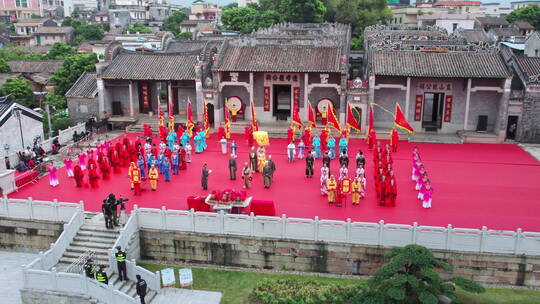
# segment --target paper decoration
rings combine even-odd
[[[162,282],[164,283],[162,283],[164,287],[170,287],[175,285],[176,283],[176,281],[173,268],[167,268],[162,270],[161,269]]]
[[[192,269],[188,268],[183,268],[179,270],[179,276],[180,284],[183,286],[188,286],[193,284],[193,280]]]

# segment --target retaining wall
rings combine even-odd
[[[50,248],[51,244],[55,242],[63,230],[63,223],[35,220],[25,220],[1,217],[0,218],[0,249],[6,251],[12,251],[35,252],[44,251]]]

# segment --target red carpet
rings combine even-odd
[[[326,198],[320,195],[319,183],[321,160],[316,161],[316,176],[312,180],[304,177],[305,162],[299,160],[291,164],[286,161],[286,139],[271,139],[271,145],[267,150],[276,163],[275,181],[270,189],[264,189],[260,173],[254,174],[253,187],[247,194],[257,199],[274,200],[278,214],[285,214],[289,217],[330,219],[375,222],[382,220],[388,223],[411,224],[416,221],[420,225],[445,226],[449,224],[462,228],[482,228],[513,230],[521,228],[527,231],[540,231],[540,222],[537,215],[540,210],[540,163],[516,145],[469,144],[457,145],[429,144],[417,144],[434,189],[433,209],[423,209],[416,197],[417,193],[411,180],[411,152],[414,144],[402,141],[399,146],[399,151],[393,155],[398,190],[397,207],[379,207],[374,200],[373,172],[371,151],[367,156],[368,194],[360,206],[353,207],[349,204],[342,208],[327,205]],[[136,203],[139,207],[160,208],[164,206],[170,209],[187,209],[186,197],[190,195],[203,195],[214,189],[241,188],[242,180],[232,181],[228,179],[228,155],[221,155],[215,136],[208,141],[208,150],[201,154],[195,154],[187,171],[180,171],[181,175],[172,177],[171,183],[164,182],[161,178],[156,192],[149,191],[149,185],[145,186],[144,195],[134,198],[131,194],[126,169],[120,174],[113,174],[112,180],[100,182],[100,189],[77,189],[73,180],[68,178],[64,169],[59,170],[60,186],[51,188],[47,176],[34,185],[27,186],[9,196],[15,198],[31,197],[35,199],[74,202],[84,200],[86,210],[99,211],[102,200],[108,193],[122,194],[130,199],[129,210]],[[239,145],[238,176],[244,163],[248,159],[248,149],[242,135],[234,135]],[[207,162],[209,168],[213,170],[209,180],[210,191],[203,191],[200,184],[202,162]],[[367,152],[367,148],[363,140],[352,140],[350,152],[352,161],[357,150],[361,149]],[[332,173],[337,175],[338,159],[332,161]],[[354,166],[353,160],[349,168]]]

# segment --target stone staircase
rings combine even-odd
[[[120,233],[120,228],[110,229],[106,229],[103,218],[101,214],[87,214],[84,225],[79,230],[74,238],[55,267],[58,272],[65,272],[72,263],[77,261],[82,255],[93,250],[94,254],[92,259],[95,266],[103,265],[107,266],[109,264],[108,257],[108,250],[113,247]],[[132,297],[137,298],[136,289],[136,282],[129,280],[120,281],[119,276],[110,269],[106,269],[109,280],[109,284],[116,290],[118,290]],[[154,290],[149,290],[145,299],[147,303],[151,303],[156,298],[157,294]]]

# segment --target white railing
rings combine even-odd
[[[128,257],[132,258],[126,261],[126,269],[129,280],[137,281],[136,276],[138,273],[147,283],[149,288],[157,292],[161,290],[161,285],[159,272],[153,273],[137,265],[135,259],[132,257],[140,257],[140,249],[138,240],[135,240],[134,235],[135,237],[139,230],[138,216],[130,216],[125,226],[121,229],[120,233],[113,246],[108,251],[109,267],[113,272],[118,273],[118,269],[115,254],[117,245],[126,251]],[[129,242],[133,240],[133,244]],[[135,209],[138,209],[135,204]]]
[[[24,268],[23,271],[23,285],[25,289],[40,290],[50,292],[57,292],[61,294],[83,294],[93,298],[103,303],[116,304],[133,304],[138,303],[138,300],[116,290],[110,285],[106,285],[90,279],[81,274],[65,273],[61,273],[54,271],[48,271]]]
[[[38,257],[29,265],[29,269],[49,270],[58,263],[63,254],[69,245],[73,240],[80,228],[84,223],[84,212],[81,204],[68,223],[64,225],[64,229],[58,238],[55,243],[52,243],[50,249],[45,252],[40,252]]]
[[[433,249],[510,254],[540,255],[540,233],[534,232],[523,232],[520,228],[515,231],[490,230],[486,227],[479,229],[453,228],[451,224],[446,227],[432,226],[418,226],[416,222],[411,225],[387,224],[382,221],[375,223],[344,221],[310,219],[279,217],[228,214],[174,210],[142,208],[135,208],[131,218],[137,217],[138,228],[203,233],[301,240],[333,242],[380,246],[404,246],[410,244],[418,244]]]
[[[82,201],[78,204],[74,203],[58,202],[56,199],[52,201],[47,201],[33,200],[31,197],[27,199],[9,199],[5,197],[0,200],[0,217],[16,218],[21,219],[39,220],[59,222],[66,222],[70,221],[75,213],[84,212],[84,206]]]

